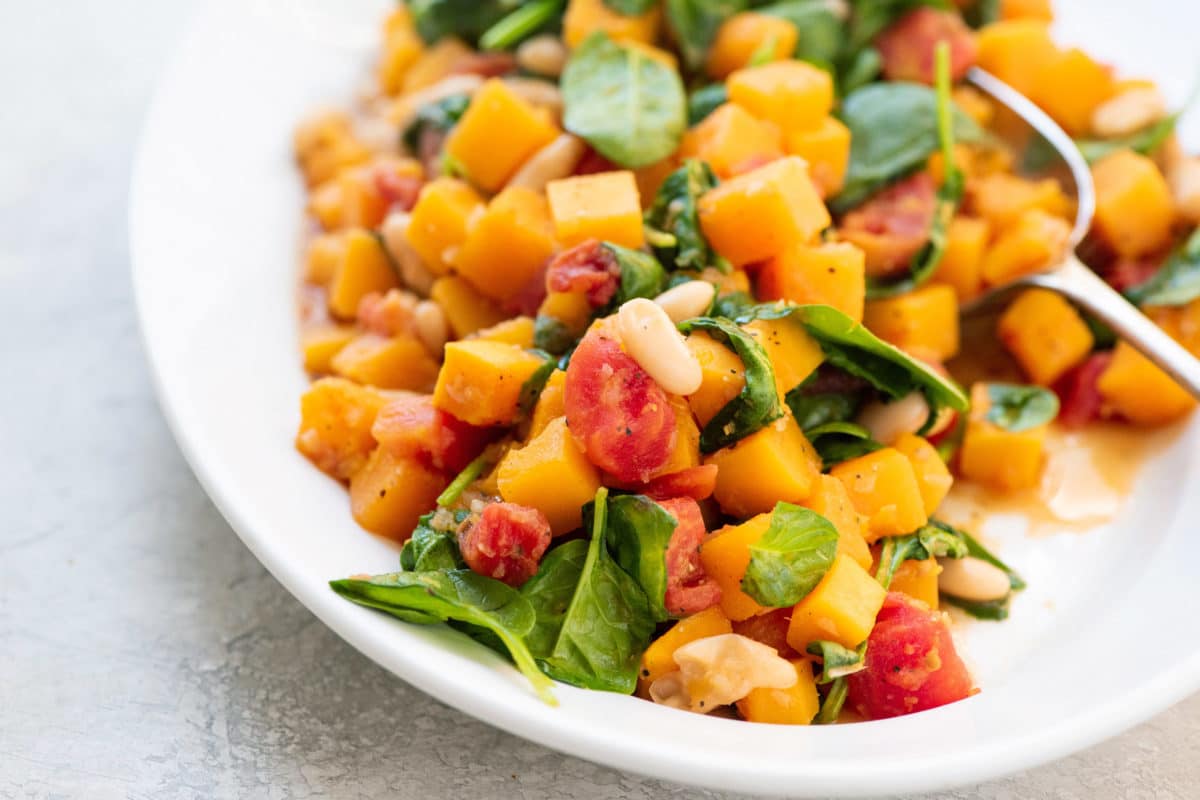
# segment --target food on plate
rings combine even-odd
[[[347,111],[324,111],[301,123],[294,140],[311,223],[302,272],[303,364],[314,380],[302,399],[297,449],[347,490],[359,525],[400,545],[398,570],[333,581],[337,593],[411,623],[446,622],[509,657],[549,703],[554,681],[762,723],[803,725],[911,714],[971,697],[979,688],[955,647],[948,606],[982,619],[1003,620],[1024,580],[945,513],[952,486],[979,486],[996,498],[1033,496],[1054,448],[1073,446],[1056,432],[1103,425],[1164,426],[1190,413],[1194,400],[1139,353],[1060,296],[1038,288],[1017,293],[981,336],[960,326],[960,309],[988,288],[1055,265],[1067,248],[1075,201],[1010,114],[962,79],[977,64],[1028,95],[1075,138],[1095,173],[1098,212],[1083,251],[1092,267],[1184,345],[1200,353],[1200,160],[1182,153],[1172,132],[1177,118],[1152,82],[1129,77],[1051,38],[1049,2],[866,3],[561,0],[462,3],[433,0],[399,6],[386,18],[374,86]]]

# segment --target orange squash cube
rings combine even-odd
[[[776,689],[756,688],[736,704],[739,712],[744,719],[750,722],[772,724],[810,725],[821,707],[811,661],[804,659],[796,659],[791,662],[797,673],[797,683],[788,689]]]
[[[903,593],[926,604],[930,608],[935,610],[939,608],[938,576],[942,569],[935,558],[918,561],[910,560],[903,562],[894,574],[889,590]]]
[[[371,155],[371,151],[355,137],[351,120],[346,113],[339,111],[326,111],[305,120],[296,128],[293,141],[295,155],[308,187],[314,187],[324,183],[347,167],[367,161]]]
[[[1118,255],[1131,258],[1152,254],[1166,247],[1170,242],[1174,213],[1169,186],[1153,160],[1130,150],[1122,150],[1111,154],[1093,165],[1092,171],[1096,192],[1095,230]]]
[[[380,89],[385,95],[396,96],[401,92],[407,72],[417,61],[424,50],[423,42],[410,23],[390,25],[385,37],[378,69],[378,78]]]
[[[700,558],[706,574],[718,583],[722,591],[721,610],[728,619],[739,622],[767,610],[742,590],[741,583],[750,560],[750,546],[758,542],[770,526],[771,514],[764,512],[741,524],[727,526],[716,532],[701,545]]]
[[[781,400],[793,388],[808,378],[825,359],[824,352],[818,342],[810,336],[801,323],[790,317],[771,320],[757,320],[742,326],[763,348],[774,369],[777,391]]]
[[[663,160],[634,170],[635,181],[643,210],[648,209],[654,202],[657,194],[667,177],[679,168],[680,161],[675,154]]]
[[[1065,217],[1069,215],[1070,203],[1057,180],[1051,178],[1033,180],[1002,172],[973,178],[967,182],[967,205],[972,215],[986,219],[996,230],[1003,230],[1015,223],[1026,210],[1037,208],[1056,216]]]
[[[833,108],[834,94],[832,78],[829,72],[806,62],[795,60],[786,60],[741,69],[730,75],[726,82],[730,100],[757,117],[774,123],[786,133],[818,127]]]
[[[478,330],[470,336],[474,338],[506,343],[525,349],[533,348],[534,328],[535,322],[531,317],[520,316],[505,320],[490,327]]]
[[[1012,491],[1036,487],[1040,480],[1043,463],[1043,451],[1047,425],[1017,432],[1009,431],[988,421],[986,416],[990,403],[987,384],[974,384],[971,391],[972,408],[958,459],[958,469],[964,478],[1001,491]]]
[[[464,181],[451,178],[439,178],[425,185],[412,212],[408,230],[409,243],[429,269],[439,275],[446,274],[453,267],[457,251],[466,240],[470,221],[484,209],[482,198]]]
[[[783,154],[781,132],[773,124],[759,120],[737,105],[726,102],[686,133],[680,147],[680,155],[684,158],[695,158],[706,162],[720,178],[729,178],[780,158]]]
[[[340,349],[331,361],[332,371],[338,375],[362,384],[390,390],[428,391],[437,378],[439,366],[420,341],[411,337],[386,337],[368,333],[360,335]]]
[[[1090,130],[1092,114],[1096,107],[1114,95],[1116,84],[1111,69],[1096,62],[1082,50],[1072,48],[1048,60],[1038,71],[1029,96],[1069,133],[1076,137],[1085,134]]]
[[[773,510],[778,502],[802,503],[810,494],[822,467],[821,459],[789,413],[783,417],[730,446],[719,450],[705,458],[705,464],[716,464],[719,468],[714,496],[722,510],[730,516],[742,518]]]
[[[576,48],[593,32],[602,31],[615,41],[653,43],[657,38],[661,15],[657,6],[641,15],[626,16],[612,9],[602,0],[569,0],[563,19],[563,39],[569,48]]]
[[[865,297],[865,255],[861,249],[849,242],[828,242],[815,245],[801,245],[790,248],[766,262],[759,271],[757,287],[760,300],[781,300],[798,304],[826,304],[838,309],[856,322],[862,322]]]
[[[927,353],[942,361],[951,359],[959,351],[959,318],[957,297],[953,287],[937,284],[928,284],[906,294],[868,302],[865,308],[864,325],[882,339],[906,351]]]
[[[699,215],[703,232],[715,250],[736,266],[762,261],[782,253],[789,247],[812,242],[819,233],[830,225],[831,217],[808,173],[806,162],[797,157],[789,156],[725,182],[700,198]]]
[[[302,348],[304,368],[311,375],[320,375],[329,373],[332,368],[332,360],[357,334],[356,328],[348,325],[320,325],[305,329],[302,333]]]
[[[512,424],[516,419],[521,388],[527,379],[543,365],[543,359],[512,345],[482,340],[470,340],[448,343],[445,348],[444,362],[438,377],[433,399],[436,407],[472,425],[485,426]]]
[[[935,448],[926,439],[911,433],[904,433],[891,445],[910,460],[922,499],[926,515],[932,517],[952,487],[953,478],[948,468]]]
[[[1051,38],[1048,25],[1040,21],[1026,20],[1014,20],[994,23],[981,29],[977,36],[978,55],[977,64],[1023,94],[1030,95],[1037,85],[1042,69],[1058,55],[1059,51]]]
[[[926,524],[928,520],[925,505],[912,463],[904,454],[893,448],[885,448],[836,465],[830,470],[830,474],[842,482],[853,504],[858,511],[868,517],[864,538],[871,543],[883,537],[911,533]]]
[[[334,276],[343,258],[345,241],[342,233],[323,233],[313,238],[309,243],[306,251],[304,280],[308,283],[327,287]]]
[[[366,230],[352,229],[345,234],[341,256],[329,285],[328,306],[331,313],[339,319],[351,320],[355,318],[360,300],[372,292],[383,292],[400,286],[396,274],[379,240]]]
[[[399,542],[405,541],[410,537],[421,516],[435,508],[437,498],[449,483],[449,478],[412,457],[397,456],[387,448],[377,447],[364,467],[350,479],[350,500],[353,517],[365,530]]]
[[[863,536],[863,519],[854,506],[844,485],[841,481],[829,475],[822,475],[818,478],[815,488],[803,505],[831,522],[839,532],[838,552],[848,556],[865,568],[870,568],[872,561],[871,552]]]
[[[1097,388],[1109,407],[1134,424],[1146,426],[1163,425],[1178,419],[1195,408],[1195,401],[1189,393],[1177,384],[1165,373],[1124,341],[1118,343],[1112,360],[1098,380]]]
[[[1005,20],[1032,19],[1047,23],[1052,22],[1054,17],[1051,0],[1000,0],[1000,19]]]
[[[949,285],[953,288],[960,305],[974,299],[982,289],[982,262],[990,238],[991,226],[984,220],[967,217],[955,217],[950,223],[947,232],[947,241],[943,256],[931,280],[933,283]]]
[[[700,453],[699,449],[700,431],[686,400],[680,396],[667,395],[674,413],[676,422],[676,431],[675,446],[666,463],[651,475],[651,479],[677,472],[700,465]]]
[[[592,499],[600,486],[599,475],[577,444],[567,428],[565,418],[560,417],[550,422],[542,432],[523,447],[509,451],[500,463],[497,472],[500,495],[507,502],[517,503],[538,509],[547,517],[554,535],[561,535],[579,527],[582,520],[582,506]]]
[[[301,420],[295,443],[297,449],[322,471],[339,480],[347,480],[364,466],[376,444],[371,430],[379,411],[387,401],[379,392],[344,379],[329,377],[315,381],[301,397]]]
[[[464,243],[458,251],[455,260],[458,272],[484,294],[499,301],[508,300],[522,290],[538,275],[555,251],[554,229],[546,199],[541,193],[522,187],[510,187],[492,199],[486,210],[472,221]]]
[[[478,331],[490,328],[506,320],[507,315],[488,298],[483,295],[470,283],[463,278],[455,275],[438,278],[430,289],[430,297],[442,307],[455,338],[463,338]]]
[[[1093,348],[1094,338],[1089,328],[1075,308],[1059,294],[1044,289],[1031,289],[1020,294],[1000,318],[997,325],[997,337],[1021,366],[1025,374],[1036,384],[1048,386],[1086,358]]]
[[[575,336],[582,336],[591,321],[593,310],[584,292],[549,292],[539,308],[538,315],[552,318],[560,322]]]
[[[814,128],[789,131],[785,137],[784,143],[786,152],[803,158],[807,161],[813,180],[824,195],[828,197],[838,193],[842,188],[848,167],[851,139],[850,130],[836,118],[829,116]]]
[[[700,388],[687,398],[689,405],[700,425],[705,425],[726,405],[741,392],[745,384],[744,366],[740,358],[731,350],[702,331],[694,331],[685,338],[685,343],[691,353],[701,365],[702,379]]]
[[[639,696],[648,697],[648,687],[659,678],[679,668],[674,660],[675,650],[696,640],[732,633],[732,624],[717,605],[680,620],[649,646],[643,654],[639,676]]]
[[[546,189],[557,238],[564,247],[570,247],[589,239],[597,239],[634,249],[640,248],[644,243],[641,206],[636,180],[631,171],[620,171],[571,177],[549,182]]]
[[[489,192],[494,192],[501,188],[529,157],[558,137],[560,131],[545,111],[534,106],[511,89],[501,79],[490,79],[476,92],[460,121],[455,125],[445,143],[446,154],[460,164],[473,183]]]
[[[768,61],[790,58],[796,48],[798,33],[794,24],[780,17],[752,12],[741,12],[728,17],[720,26],[707,56],[706,71],[709,76],[716,79],[723,79],[736,70],[746,67],[761,52],[769,52]]]
[[[530,417],[530,430],[527,438],[531,440],[542,433],[551,421],[565,415],[565,371],[557,369],[552,372],[536,402]]]
[[[814,641],[832,641],[848,648],[854,648],[867,639],[886,596],[886,590],[861,566],[849,557],[839,554],[819,584],[804,598],[794,608],[787,635],[788,644],[798,652],[805,652],[808,644]]]
[[[1039,209],[1030,209],[1023,213],[1014,225],[997,238],[984,255],[981,271],[985,283],[993,286],[1002,285],[1024,276],[1052,268],[1064,257],[1072,226],[1061,218],[1049,214]]]

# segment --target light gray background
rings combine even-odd
[[[175,447],[157,408],[138,337],[129,284],[126,211],[130,165],[153,82],[185,25],[191,3],[136,0],[21,2],[5,0],[0,15],[0,798],[144,798],[616,798],[717,797],[593,766],[495,731],[407,687],[343,643],[280,587],[246,550],[204,495]],[[1127,735],[1063,762],[984,786],[938,796],[944,798],[1184,798],[1200,792],[1199,695]]]

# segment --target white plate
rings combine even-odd
[[[1200,687],[1200,647],[1193,607],[1200,549],[1195,523],[1200,507],[1196,424],[1146,472],[1127,511],[1111,530],[1054,544],[1005,548],[1038,590],[1019,602],[1009,622],[971,629],[969,657],[978,669],[984,692],[966,701],[912,717],[861,725],[805,728],[753,725],[674,712],[631,698],[558,686],[559,708],[538,703],[517,673],[498,657],[446,629],[411,627],[341,600],[326,587],[329,578],[394,569],[396,551],[360,531],[351,520],[344,491],[300,458],[291,446],[305,377],[299,368],[293,295],[303,195],[290,158],[290,132],[295,121],[318,104],[342,99],[366,72],[384,1],[334,2],[211,3],[197,20],[161,86],[145,131],[133,189],[132,234],[135,285],[144,334],[163,406],[184,453],[211,496],[249,547],[298,599],[354,646],[408,682],[467,713],[547,746],[623,769],[721,789],[796,795],[894,794],[976,782],[1056,758],[1120,732]],[[1200,27],[1200,12],[1166,0],[1132,4],[1062,1],[1066,33],[1136,71],[1163,80],[1175,100],[1185,95],[1192,75],[1190,32]]]

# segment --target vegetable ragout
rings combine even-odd
[[[1039,139],[963,78],[977,65],[1029,96],[1075,139],[1094,170],[1096,220],[1080,252],[1090,266],[1193,352],[1200,352],[1200,164],[1179,149],[1173,114],[1153,82],[1129,78],[1050,37],[1047,0],[413,0],[387,16],[375,74],[351,109],[315,114],[294,135],[311,224],[302,276],[303,361],[314,382],[302,398],[298,450],[348,489],[353,517],[366,530],[402,544],[397,571],[332,581],[341,596],[416,624],[445,622],[510,658],[544,700],[554,703],[553,682],[638,696],[669,707],[766,723],[802,725],[905,715],[964,699],[979,691],[955,647],[947,607],[1002,621],[1023,579],[968,532],[938,516],[955,480],[1011,495],[1038,487],[1050,429],[1106,424],[1167,425],[1192,410],[1192,397],[1102,324],[1046,289],[1021,290],[987,325],[1006,355],[1001,368],[973,369],[976,342],[960,334],[960,309],[988,289],[1055,266],[1066,256],[1075,204]],[[962,386],[954,375],[991,376]]]

